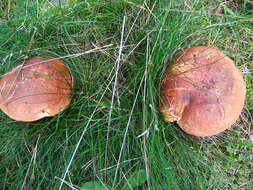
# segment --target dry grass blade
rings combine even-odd
[[[130,124],[132,117],[135,107],[138,96],[139,96],[140,90],[144,81],[144,76],[145,78],[144,73],[138,89],[134,100],[132,108],[130,112],[130,114],[125,131],[123,139],[121,146],[120,152],[119,155],[117,162],[117,165],[116,170],[114,176],[113,184],[113,188],[114,188],[116,181],[118,173],[120,163],[123,152],[123,150],[125,146],[126,138]]]
[[[74,158],[76,154],[82,140],[91,122],[93,117],[97,110],[100,105],[101,102],[107,90],[108,90],[111,83],[114,77],[112,77],[112,78],[108,84],[106,88],[102,94],[94,110],[89,118],[89,119],[81,135],[75,148],[73,152],[70,160],[68,164],[64,174],[60,185],[58,189],[61,190],[62,186],[67,174],[68,174],[70,168]]]
[[[7,17],[9,20],[10,16],[11,4],[12,0],[9,0],[8,3],[8,13]]]
[[[147,128],[147,119],[145,110],[146,102],[146,96],[147,82],[148,68],[148,64],[150,59],[149,57],[149,53],[150,39],[148,35],[147,39],[146,56],[146,63],[144,75],[145,77],[144,81],[144,85],[143,106],[144,107],[143,109],[144,131],[150,131],[149,130],[149,128]],[[144,159],[146,172],[147,180],[147,185],[149,190],[150,188],[150,172],[149,168],[150,168],[148,161],[148,157],[146,143],[146,139],[148,135],[150,133],[148,132],[147,135],[143,135],[143,147]]]
[[[25,188],[26,182],[26,180],[28,176],[30,169],[30,168],[32,164],[32,162],[35,164],[37,152],[38,150],[38,143],[40,138],[40,134],[37,139],[36,143],[32,156],[28,167],[27,170],[23,183],[21,187],[21,190],[24,188]],[[34,173],[33,174],[34,176]]]
[[[123,21],[121,35],[121,39],[120,44],[119,53],[117,58],[115,68],[116,66],[115,73],[115,78],[113,87],[113,91],[112,95],[110,108],[108,122],[107,132],[106,139],[106,144],[105,161],[105,165],[107,162],[107,158],[108,146],[108,142],[110,129],[111,121],[112,111],[114,100],[116,90],[118,81],[118,77],[119,67],[120,67],[119,64],[121,60],[122,55],[123,43],[124,32],[125,24],[126,17],[124,15]]]

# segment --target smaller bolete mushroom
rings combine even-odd
[[[71,99],[72,78],[64,64],[60,59],[47,56],[38,56],[30,59],[19,64],[13,68],[3,76],[0,82],[0,109],[11,118],[18,121],[34,121],[46,117],[56,115],[66,107],[70,103]]]
[[[167,71],[163,76],[161,84],[161,98],[159,104],[160,109],[164,119],[167,122],[177,121],[178,125],[187,133],[197,136],[210,136],[215,135],[229,128],[238,118],[245,102],[246,88],[243,78],[239,70],[237,69],[232,60],[217,49],[204,46],[196,46],[184,50],[181,52],[167,69]]]

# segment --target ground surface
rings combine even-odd
[[[164,189],[252,189],[253,149],[252,123],[253,99],[253,55],[253,35],[253,2],[249,0],[235,1],[210,1],[186,0],[182,1],[152,0],[53,0],[0,0],[0,71],[2,75],[25,58],[37,55],[47,55],[62,58],[71,71],[74,79],[73,97],[70,106],[56,117],[43,119],[36,122],[23,123],[14,121],[1,112],[0,117],[0,189],[6,189],[84,189],[153,189]],[[219,48],[232,59],[243,74],[247,87],[247,98],[244,109],[236,124],[221,134],[211,137],[197,138],[185,133],[174,123],[164,123],[157,105],[160,80],[165,68],[180,50],[193,45],[205,45]]]

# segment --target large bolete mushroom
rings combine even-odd
[[[218,50],[216,49],[204,46],[196,46],[184,50],[181,52],[167,69],[167,71],[163,76],[161,84],[161,98],[159,104],[160,109],[165,121],[170,122],[177,121],[178,125],[187,133],[197,136],[211,136],[219,133],[229,128],[238,118],[245,102],[246,90],[245,84],[242,76],[240,72],[236,67],[231,59]]]
[[[5,113],[14,120],[23,121],[34,121],[46,117],[56,115],[66,107],[71,102],[71,95],[72,79],[70,74],[64,64],[60,59],[47,56],[37,56],[19,64],[8,72],[4,74],[0,82],[0,107],[4,113]]]

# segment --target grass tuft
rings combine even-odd
[[[70,107],[55,117],[28,123],[14,122],[0,111],[0,188],[8,189],[80,189],[85,183],[109,189],[252,189],[252,126],[253,98],[252,73],[252,5],[249,1],[235,2],[205,1],[189,0],[185,1],[117,0],[110,1],[102,0],[40,0],[36,1],[24,0],[6,1],[0,5],[0,69],[1,75],[28,57],[39,55],[46,55],[61,58],[71,71],[74,79],[73,97]],[[225,132],[210,138],[196,138],[186,134],[174,123],[164,123],[158,108],[159,90],[160,80],[166,68],[180,50],[195,45],[216,46],[235,61],[236,66],[242,71],[247,87],[247,100],[242,114],[237,123]],[[221,6],[221,14],[216,14],[216,9]]]

